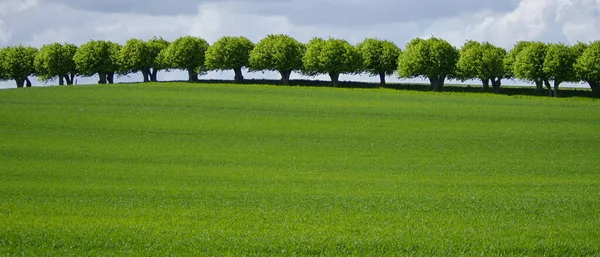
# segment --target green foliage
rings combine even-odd
[[[445,40],[435,37],[426,40],[418,38],[410,41],[407,45],[405,51],[401,53],[398,62],[399,63],[398,72],[400,78],[406,78],[425,77],[430,80],[432,88],[437,91],[442,91],[445,79],[449,76],[454,76],[459,54],[457,49]]]
[[[345,40],[331,38],[327,40],[318,38],[314,38],[306,46],[306,52],[303,58],[303,62],[304,68],[303,73],[309,76],[315,76],[321,74],[329,74],[332,80],[333,85],[337,87],[338,81],[339,74],[352,74],[359,73],[362,68],[362,57],[359,51]]]
[[[23,87],[26,80],[30,87],[30,83],[28,77],[35,74],[35,67],[34,63],[38,50],[32,47],[20,45],[16,46],[6,47],[0,50],[0,73],[1,71],[0,79],[5,80],[11,79],[16,81],[17,87]]]
[[[574,69],[574,65],[577,59],[577,54],[576,50],[578,50],[564,44],[550,44],[548,46],[546,55],[544,61],[543,71],[548,79],[554,81],[557,85],[563,82],[577,82],[576,75]]]
[[[504,62],[507,52],[503,48],[497,47],[487,42],[481,43],[474,41],[467,41],[459,52],[459,59],[457,63],[457,78],[462,80],[477,79],[482,80],[486,88],[491,80],[495,90],[499,85],[500,81],[508,75],[507,70],[506,72]]]
[[[304,45],[293,38],[287,35],[280,34],[276,35],[271,34],[266,37],[257,43],[255,47],[250,54],[250,63],[251,69],[256,71],[261,70],[279,71],[280,73],[287,72],[298,71],[302,69],[302,59],[304,55],[305,49]]]
[[[542,42],[532,42],[524,48],[519,52],[513,65],[513,71],[516,78],[526,81],[544,81],[548,79],[548,75],[544,71],[544,63],[547,55],[548,45]]]
[[[121,68],[129,72],[138,72],[152,68],[154,65],[156,57],[151,50],[149,44],[139,39],[129,39],[126,43],[122,48],[120,52],[120,60]]]
[[[518,55],[527,47],[531,45],[534,42],[528,41],[520,41],[515,44],[515,45],[508,53],[504,61],[505,69],[507,72],[507,78],[514,78],[515,76],[515,69],[514,65],[517,60]]]
[[[574,65],[574,69],[576,74],[577,80],[587,81],[596,96],[600,96],[600,41],[595,41],[588,46],[583,53],[579,56]]]
[[[597,100],[529,98],[466,93],[436,94],[415,91],[330,89],[325,88],[218,85],[193,85],[178,83],[143,84],[0,91],[0,145],[0,256],[437,256],[597,256],[600,251],[599,158],[594,154],[598,152],[600,114]]]
[[[149,55],[153,57],[153,61],[151,66],[155,71],[167,69],[168,65],[163,62],[162,61],[159,57],[160,53],[164,50],[169,47],[169,43],[167,40],[160,38],[156,38],[156,37],[151,39],[146,42],[149,48]]]
[[[581,56],[587,48],[588,46],[588,44],[580,42],[577,43],[571,46],[572,50],[577,58]]]
[[[381,40],[372,38],[368,38],[357,45],[357,50],[361,53],[363,62],[363,70],[372,75],[381,75],[379,74],[392,75],[397,70],[398,64],[398,59],[401,52],[400,48],[396,46],[393,42],[386,40]]]
[[[247,37],[234,37],[224,36],[209,47],[206,53],[206,67],[211,70],[222,70],[239,69],[249,66],[249,59],[250,53],[254,47],[254,44]]]
[[[70,44],[53,43],[42,46],[37,54],[34,62],[36,71],[36,76],[41,80],[51,80],[62,77],[63,78],[69,78],[70,81],[70,75],[74,75],[77,74],[76,63],[75,65],[74,57],[77,51],[77,46]]]
[[[114,73],[122,70],[119,64],[120,63],[121,47],[119,44],[113,42],[102,40],[94,40],[80,46],[74,56],[74,59],[77,69],[82,76],[91,76],[102,73],[106,74],[110,73]]]
[[[205,40],[197,37],[189,36],[185,36],[177,39],[170,44],[164,51],[163,59],[168,68],[192,71],[193,72],[197,72],[201,70],[205,70],[205,55],[209,45]]]

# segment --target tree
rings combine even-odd
[[[548,48],[546,44],[542,42],[532,42],[521,51],[517,56],[516,60],[513,65],[513,71],[516,78],[526,81],[532,81],[536,83],[536,86],[542,85],[546,85],[550,96],[553,95],[548,76],[544,71],[544,64]]]
[[[562,44],[550,44],[547,49],[547,52],[544,61],[543,72],[547,75],[545,75],[549,81],[553,81],[554,91],[554,96],[557,97],[559,85],[563,82],[574,82],[577,80],[574,68],[574,65],[577,59],[577,52],[572,47]]]
[[[504,61],[505,69],[507,72],[507,78],[516,78],[515,71],[515,64],[518,56],[522,51],[533,43],[532,41],[518,41],[514,46],[508,53]],[[539,90],[543,90],[543,81],[539,81],[533,80],[536,85],[536,89]]]
[[[42,46],[35,58],[34,63],[37,77],[41,80],[48,81],[58,77],[59,85],[64,85],[66,80],[66,85],[72,85],[77,72],[74,56],[77,51],[77,46],[70,44],[53,43]]]
[[[150,49],[149,45],[145,42],[139,39],[129,39],[126,43],[121,49],[120,54],[120,64],[122,69],[128,72],[142,72],[144,82],[148,82],[152,79],[150,77],[151,72],[150,70],[153,65],[155,57],[151,55]]]
[[[160,52],[168,46],[168,42],[163,39],[155,38],[146,42],[139,39],[132,39],[128,40],[121,50],[120,55],[120,64],[122,69],[127,72],[142,72],[144,82],[157,81],[157,74],[159,70],[164,69],[158,59]]]
[[[184,70],[188,70],[189,81],[194,82],[198,81],[198,72],[205,70],[205,55],[209,45],[204,39],[191,36],[185,36],[179,38],[170,44],[164,51],[163,55],[161,57],[168,68]]]
[[[372,75],[379,75],[381,86],[385,86],[386,82],[385,79],[387,75],[391,75],[397,70],[398,64],[398,59],[401,52],[400,48],[398,47],[391,41],[369,38],[357,45],[357,50],[361,53],[364,71]]]
[[[11,79],[15,81],[18,88],[26,86],[31,88],[32,84],[28,77],[35,74],[35,70],[34,61],[38,51],[36,48],[19,45],[17,46],[7,47],[0,49],[0,68],[2,75],[0,75],[0,80],[7,80]]]
[[[341,39],[334,39],[332,38],[325,40],[318,38],[310,40],[306,47],[307,49],[303,59],[304,68],[303,73],[310,76],[315,76],[319,74],[327,74],[330,76],[333,86],[339,86],[339,75],[347,73],[350,74],[359,72],[362,67],[362,58],[358,50],[346,41]]]
[[[114,76],[116,72],[122,71],[122,70],[119,64],[120,60],[121,47],[119,44],[108,41],[100,40],[91,41],[79,47],[73,58],[75,62],[77,69],[82,76],[92,76],[96,74],[99,76],[98,84],[114,83]]]
[[[254,47],[254,43],[244,37],[233,37],[225,36],[209,47],[206,53],[206,67],[211,70],[226,70],[233,69],[235,76],[235,80],[238,84],[243,81],[242,68],[249,66],[250,53]]]
[[[579,56],[574,65],[574,67],[578,80],[582,80],[587,82],[592,90],[592,94],[596,97],[600,97],[600,41],[595,41],[588,46],[583,52],[581,56]]]
[[[281,34],[276,35],[272,34],[258,42],[250,54],[250,66],[251,70],[263,70],[278,71],[281,75],[281,80],[283,85],[288,85],[291,73],[295,71],[301,70],[303,66],[302,61],[305,51],[304,45],[293,38],[289,36]]]
[[[160,56],[160,53],[164,51],[169,45],[168,41],[161,38],[154,37],[146,42],[149,48],[150,53],[149,55],[153,57],[152,65],[151,66],[151,70],[148,71],[150,78],[151,82],[157,82],[158,71],[167,69],[168,67],[163,61]]]
[[[398,72],[400,78],[408,78],[425,77],[429,79],[431,87],[435,91],[442,91],[447,77],[455,75],[455,69],[458,58],[458,50],[446,41],[439,38],[433,37],[427,40],[418,38],[411,40],[407,45],[405,51],[401,53],[398,62],[399,63]]]
[[[498,93],[501,85],[501,80],[507,76],[507,72],[505,68],[504,62],[507,52],[503,48],[497,47],[487,42],[481,43],[474,41],[467,41],[463,46],[459,52],[459,59],[457,63],[457,68],[456,77],[462,80],[477,79],[481,80],[483,85],[484,89],[489,89],[489,85],[491,81],[495,93]]]

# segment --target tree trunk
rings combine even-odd
[[[99,78],[98,84],[107,84],[107,74],[102,72],[100,72],[99,74],[98,72]]]
[[[435,78],[429,78],[431,86],[431,89],[434,91],[439,92],[443,91],[444,82],[445,78],[437,78],[433,77]]]
[[[32,85],[31,81],[26,77],[25,79],[26,83],[26,87],[31,87]]]
[[[500,92],[501,82],[502,81],[501,78],[496,78],[498,79],[492,79],[492,82],[493,92],[497,94]]]
[[[281,77],[282,86],[283,85],[289,85],[290,80],[290,76],[292,72],[293,71],[280,71]]]
[[[562,82],[555,80],[554,83],[554,97],[558,97],[558,92],[559,84]]]
[[[485,90],[489,90],[490,80],[488,79],[481,79],[483,85],[483,89]]]
[[[59,86],[63,86],[65,83],[65,76],[61,75],[59,75]]]
[[[67,85],[72,85],[74,84],[75,74],[76,73],[70,73],[72,74],[68,74],[66,78],[67,80]]]
[[[153,69],[151,73],[151,78],[150,78],[152,82],[157,82],[157,75],[158,71],[157,69]]]
[[[149,82],[150,80],[149,76],[150,78],[149,70],[147,69],[142,69],[142,72],[141,70],[143,77],[143,82]]]
[[[24,86],[25,80],[20,78],[15,78],[15,83],[16,81],[17,88],[23,88]]]
[[[553,96],[552,87],[550,83],[549,84],[549,80],[544,80],[544,83],[548,90],[549,96],[551,97]]]
[[[198,80],[198,73],[193,69],[188,69],[188,78],[189,76],[188,81],[191,82],[197,82]]]
[[[114,78],[115,72],[110,72],[106,74],[108,75],[107,76],[106,79],[109,84],[114,84]]]
[[[385,72],[381,72],[379,73],[380,81],[380,87],[385,87],[386,83],[386,76]]]
[[[339,86],[339,73],[334,72],[330,72],[329,75],[331,79],[332,85],[332,86],[337,87]]]
[[[593,97],[600,97],[600,83],[592,81],[587,81],[591,89]]]
[[[544,90],[543,87],[543,83],[545,83],[541,80],[536,80],[534,81],[536,85],[536,90],[540,91]]]
[[[242,83],[244,79],[244,77],[243,77],[241,68],[235,68],[233,69],[235,74],[234,78],[236,83]]]

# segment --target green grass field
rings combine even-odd
[[[34,88],[0,91],[0,256],[134,256],[194,255],[199,256],[308,256],[402,256],[502,255],[527,256],[600,256],[600,100],[584,98],[558,98],[459,93],[440,93],[385,89],[355,89],[164,83],[148,84]]]

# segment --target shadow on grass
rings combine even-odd
[[[428,83],[389,83],[382,87],[377,83],[362,82],[344,81],[340,81],[340,85],[337,87],[344,88],[369,89],[378,88],[383,88],[399,90],[406,90],[427,92],[432,91]],[[548,90],[537,90],[533,87],[519,86],[502,86],[498,94],[502,95],[533,96],[543,96],[548,97]],[[267,85],[282,86],[280,80],[251,79],[247,79],[240,83],[230,80],[200,80],[194,83],[207,84],[235,84],[258,85]],[[448,84],[444,86],[444,92],[476,93],[493,93],[491,89],[486,90],[480,85],[456,85]],[[596,98],[589,89],[583,88],[564,88],[559,90],[559,97],[563,98],[574,97],[581,97]],[[290,80],[290,87],[296,86],[311,87],[331,87],[331,81],[313,80]],[[179,82],[186,83],[190,83],[186,81],[166,81],[161,83]]]

